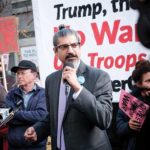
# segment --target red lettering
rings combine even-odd
[[[91,57],[90,65],[93,66],[94,66],[94,61],[96,56],[98,56],[98,53],[89,53],[88,56]]]
[[[138,60],[141,60],[145,59],[146,55],[147,54],[142,53],[140,55],[139,53]]]
[[[124,66],[125,70],[125,71],[129,71],[130,69],[134,67],[137,61],[143,59],[147,57],[147,55],[143,53],[139,54],[140,55],[135,54],[131,54],[126,56],[122,55],[118,56],[115,58],[113,56],[101,57],[98,56],[98,53],[89,53],[88,55],[90,58],[90,65],[94,67],[101,68],[103,67],[102,64],[103,62],[104,66],[104,68],[109,69],[114,68],[112,67],[116,67],[118,69],[123,68]],[[93,64],[95,63],[96,65]]]
[[[114,44],[116,39],[117,34],[120,22],[120,20],[116,20],[114,23],[114,25],[112,31],[110,31],[110,29],[109,25],[107,21],[103,22],[102,27],[100,33],[99,31],[96,23],[93,23],[91,24],[94,35],[97,45],[102,45],[103,43],[104,37],[106,33],[107,36],[110,44]]]
[[[123,26],[119,29],[122,31],[127,31],[123,33],[122,33],[119,38],[119,40],[121,43],[125,43],[131,41],[132,41],[132,30],[131,26]]]
[[[105,69],[109,69],[113,67],[114,61],[113,57],[111,56],[110,56],[106,58],[104,62],[104,66],[107,68]]]
[[[55,54],[54,61],[54,67],[56,70],[60,70],[62,68],[62,64],[58,65],[58,61],[59,63],[58,59],[59,60],[57,56]]]
[[[122,68],[124,66],[125,60],[125,58],[122,54],[120,57],[119,55],[116,59],[115,64],[116,68]]]
[[[139,42],[139,38],[137,32],[137,24],[135,24],[135,41],[138,42]]]
[[[118,37],[119,37],[118,40],[119,42],[124,43],[130,42],[134,40],[139,43],[139,39],[137,33],[137,27],[136,27],[137,25],[133,26],[135,27],[133,29],[132,26],[128,25],[122,26],[120,26],[120,20],[115,20],[113,25],[108,25],[110,24],[106,21],[103,22],[101,27],[99,30],[97,24],[95,23],[91,23],[92,30],[94,35],[95,40],[97,45],[102,45],[104,41],[104,38],[107,37],[108,39],[109,44],[114,44],[116,42],[117,38]],[[122,32],[119,36],[118,34],[117,36],[119,29],[121,33]],[[134,39],[133,38],[133,37],[136,38]],[[134,33],[133,32],[134,30]],[[134,36],[133,35],[134,34]]]
[[[85,40],[85,35],[82,31],[78,31],[79,34],[81,39],[81,46],[84,44],[86,39]]]
[[[125,70],[128,71],[129,71],[130,66],[131,67],[134,67],[136,63],[136,54],[131,54],[133,55],[127,55],[127,59],[126,66]]]
[[[104,62],[104,57],[99,57],[97,61],[97,68],[102,68],[100,67],[102,62],[103,60]]]

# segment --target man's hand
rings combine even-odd
[[[133,119],[130,119],[129,121],[129,125],[130,129],[138,131],[140,131],[141,127],[141,123]]]
[[[35,129],[32,127],[28,127],[30,128],[27,128],[24,134],[25,140],[32,141],[33,142],[37,141],[37,135]]]
[[[76,93],[81,87],[81,86],[79,82],[78,81],[76,73],[76,69],[68,66],[66,66],[63,71],[63,72],[62,76],[63,80],[67,80],[69,84],[74,90]]]

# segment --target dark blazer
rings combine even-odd
[[[72,97],[74,91],[71,88],[67,103],[66,110],[64,117],[63,123],[64,139],[65,137],[66,150],[112,150],[105,130],[110,126],[112,117],[112,91],[111,82],[110,78],[107,73],[101,70],[90,67],[81,62],[77,72],[77,76],[84,76],[85,80],[83,84],[83,89],[75,101]],[[47,120],[39,123],[34,126],[39,138],[43,138],[44,136],[48,135],[48,131],[50,128],[50,135],[52,139],[52,150],[56,150],[57,144],[57,134],[58,112],[59,94],[60,84],[61,80],[62,70],[55,72],[48,76],[46,80],[46,94],[48,111],[51,113],[47,116]],[[42,128],[39,127],[41,124]]]

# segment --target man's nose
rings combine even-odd
[[[72,47],[70,46],[72,45],[69,45],[67,51],[67,53],[73,53],[74,51]]]

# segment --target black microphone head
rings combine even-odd
[[[64,69],[67,65],[68,66],[72,68],[74,68],[74,66],[73,62],[68,62],[68,61],[64,63],[63,67]]]
[[[67,65],[68,66],[72,68],[74,68],[74,66],[73,62],[68,62],[68,61],[64,63],[63,67],[64,69]],[[68,81],[66,80],[62,81],[66,84],[68,84]]]

